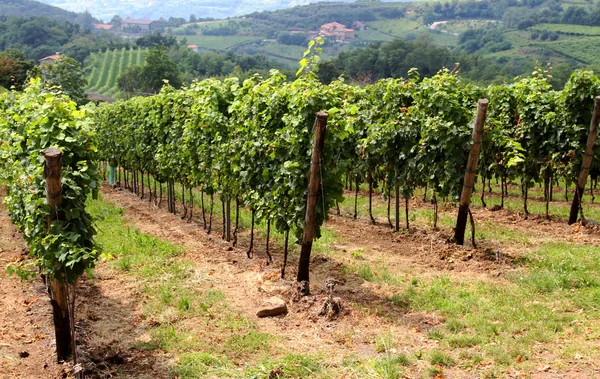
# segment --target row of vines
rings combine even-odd
[[[250,210],[253,224],[261,219],[284,235],[286,257],[290,237],[301,240],[307,215],[307,189],[318,167],[319,186],[308,197],[315,199],[316,238],[330,209],[343,200],[344,188],[354,185],[356,200],[360,184],[368,183],[370,196],[375,186],[382,185],[382,191],[396,199],[396,230],[400,230],[399,199],[405,199],[406,228],[409,220],[408,200],[418,187],[428,189],[437,212],[438,199],[455,202],[460,196],[472,139],[471,132],[478,98],[489,98],[478,173],[480,186],[493,179],[501,183],[503,197],[508,183],[521,183],[524,211],[527,215],[528,189],[537,184],[543,185],[549,201],[553,181],[575,182],[582,163],[595,97],[600,91],[600,79],[588,71],[575,72],[561,92],[552,90],[542,69],[508,84],[478,89],[446,69],[422,81],[414,70],[407,79],[387,79],[362,87],[338,81],[323,86],[318,80],[307,57],[302,63],[303,75],[291,83],[277,70],[267,77],[254,76],[242,82],[235,78],[222,80],[206,79],[178,91],[168,86],[153,97],[140,97],[79,111],[71,100],[34,80],[23,93],[7,92],[0,105],[0,179],[9,186],[5,200],[11,217],[30,247],[31,267],[15,267],[21,275],[30,275],[35,265],[48,280],[71,285],[83,272],[94,267],[98,257],[93,221],[85,209],[86,196],[97,191],[99,180],[97,161],[104,160],[129,175],[135,188],[145,183],[151,197],[162,199],[162,183],[167,186],[169,209],[174,212],[176,182],[184,205],[195,189],[202,191],[203,210],[211,209],[207,228],[210,232],[215,196],[228,211],[233,201],[236,211],[234,244],[237,234],[240,207]],[[42,154],[50,148],[61,149],[62,186],[56,196],[47,189],[49,168]],[[319,112],[322,122],[326,118],[325,142],[314,155],[315,115]],[[107,52],[102,65],[125,66]],[[591,168],[592,180],[598,179],[598,159]],[[227,240],[232,217],[227,216]],[[252,233],[248,256],[253,250]],[[74,292],[67,291],[71,303]]]
[[[494,179],[501,183],[503,198],[509,181],[522,184],[524,214],[528,214],[528,188],[541,183],[548,193],[553,181],[575,182],[581,164],[594,103],[594,96],[600,93],[600,81],[592,72],[575,72],[562,91],[553,91],[543,70],[537,69],[532,76],[504,85],[478,88],[462,81],[459,77],[445,69],[433,77],[421,80],[416,72],[410,72],[411,79],[387,79],[361,88],[339,81],[324,86],[310,73],[290,82],[276,70],[268,77],[254,76],[241,83],[236,79],[199,81],[179,91],[168,87],[155,96],[119,102],[101,107],[95,112],[101,156],[112,165],[133,173],[149,186],[151,177],[168,186],[169,209],[173,212],[174,182],[182,184],[184,200],[186,191],[196,187],[211,198],[208,207],[212,212],[215,194],[227,205],[231,201],[252,211],[252,220],[266,220],[286,236],[285,252],[290,230],[299,240],[303,230],[311,157],[311,144],[316,111],[324,110],[329,114],[325,145],[320,160],[322,182],[317,210],[317,228],[322,224],[330,208],[343,199],[343,188],[354,185],[357,193],[360,183],[369,183],[369,194],[381,182],[389,198],[396,196],[396,230],[400,227],[398,212],[400,198],[406,199],[406,224],[408,228],[408,200],[417,188],[429,189],[437,220],[437,200],[456,201],[460,195],[470,146],[473,120],[478,98],[490,98],[478,174],[480,183]],[[596,178],[598,171],[596,162],[591,175]]]
[[[65,96],[44,89],[40,79],[35,79],[22,93],[9,91],[3,95],[0,104],[0,180],[8,187],[4,202],[7,206],[11,220],[22,234],[28,246],[31,260],[16,263],[8,268],[23,277],[31,277],[38,273],[45,279],[52,302],[56,334],[56,346],[59,360],[66,360],[72,350],[74,331],[73,315],[74,293],[73,286],[79,276],[94,268],[99,256],[99,250],[94,240],[96,232],[91,215],[85,210],[86,198],[97,193],[100,180],[97,164],[98,160],[93,124],[85,112],[76,108],[76,104]],[[48,154],[53,153],[55,165],[49,164]],[[52,187],[47,177],[57,178]]]

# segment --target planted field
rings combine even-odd
[[[254,37],[236,36],[189,36],[185,37],[179,38],[186,38],[189,44],[193,44],[197,45],[201,49],[205,49],[213,51],[226,51],[234,48],[241,45],[252,42],[262,40],[259,38]]]
[[[286,45],[275,43],[265,43],[260,46],[260,51],[273,56],[283,58],[290,62],[297,64],[297,62],[301,59],[306,48],[302,46],[296,46]]]
[[[567,24],[539,24],[531,27],[532,30],[554,32],[562,34],[581,36],[600,36],[600,27],[594,26],[573,25]]]
[[[574,39],[560,40],[546,43],[545,45],[563,56],[577,60],[582,63],[587,64],[594,64],[597,60],[597,51],[600,46],[600,37],[581,37]]]
[[[84,71],[88,73],[88,87],[87,92],[110,96],[114,96],[119,90],[117,86],[117,79],[125,70],[129,66],[143,63],[145,54],[148,49],[135,49],[127,50],[124,49],[120,50],[108,50],[104,53],[100,52],[92,54],[85,62]]]
[[[374,30],[391,35],[395,37],[405,37],[410,34],[417,34],[427,30],[426,26],[419,20],[415,21],[408,18],[403,18],[401,19],[397,19],[377,21],[372,22],[368,23],[369,27]]]
[[[593,136],[600,108],[600,79],[588,70],[574,73],[563,90],[553,90],[541,69],[512,83],[477,89],[446,70],[422,81],[386,79],[362,87],[337,81],[324,85],[312,75],[307,61],[293,83],[274,71],[269,77],[252,76],[245,81],[206,79],[179,91],[170,91],[79,111],[57,94],[42,92],[41,84],[25,93],[5,98],[4,117],[0,118],[2,178],[8,187],[4,201],[24,240],[8,223],[5,208],[0,209],[0,232],[5,267],[27,277],[41,268],[50,278],[67,277],[67,298],[77,293],[75,307],[67,303],[77,344],[62,338],[60,346],[72,346],[87,377],[264,378],[338,378],[592,376],[600,367],[598,308],[600,256],[599,206],[594,199],[599,171]],[[25,316],[8,306],[0,308],[4,344],[2,369],[12,376],[38,373],[41,365],[52,376],[70,376],[73,364],[43,366],[53,349],[48,317],[41,317],[31,290],[8,280],[3,297],[24,304]],[[52,165],[35,163],[46,146],[61,146],[67,154],[62,178]],[[471,217],[466,243],[460,216]],[[111,186],[100,181],[101,171],[109,175]],[[100,189],[100,199],[83,197]],[[484,90],[490,99],[476,101]],[[58,119],[56,123],[29,121]]]

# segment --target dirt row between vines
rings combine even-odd
[[[330,352],[328,358],[332,360],[349,353],[376,357],[373,341],[380,331],[387,330],[402,337],[402,348],[408,350],[421,349],[426,351],[436,347],[437,342],[424,337],[423,332],[442,322],[435,314],[407,313],[388,304],[385,289],[344,273],[344,263],[323,254],[314,253],[311,268],[311,286],[313,297],[294,302],[295,259],[289,263],[286,282],[278,279],[282,253],[280,246],[274,249],[274,266],[265,266],[263,238],[257,238],[255,259],[246,259],[245,251],[250,237],[247,230],[240,234],[240,248],[232,248],[215,234],[207,236],[198,219],[189,224],[162,209],[157,208],[127,191],[103,187],[104,200],[124,209],[124,217],[130,225],[144,233],[182,246],[186,252],[177,259],[191,260],[197,274],[210,278],[209,286],[223,291],[230,305],[256,323],[260,331],[279,337],[282,345],[292,347],[296,353]],[[91,377],[103,378],[118,374],[128,377],[144,378],[167,377],[174,357],[160,352],[131,349],[134,343],[148,340],[154,321],[141,317],[143,304],[135,278],[110,268],[104,261],[96,269],[93,280],[84,279],[78,284],[77,315],[78,344],[80,348],[80,358]],[[408,233],[395,234],[382,223],[370,226],[364,219],[354,220],[348,215],[332,216],[325,227],[342,238],[330,247],[346,253],[368,250],[369,256],[425,274],[438,275],[444,271],[455,277],[478,277],[501,282],[503,273],[518,269],[510,262],[524,250],[523,246],[503,246],[492,241],[485,241],[479,249],[457,247],[447,243],[450,231],[412,230]],[[16,277],[7,277],[5,265],[20,258],[26,247],[2,207],[0,211],[1,306],[0,318],[0,377],[39,378],[63,377],[68,370],[55,363],[50,307],[44,288],[39,279],[32,282],[22,282]],[[495,223],[534,232],[540,240],[577,240],[596,245],[600,244],[597,232],[540,219],[526,220],[508,212],[493,212],[478,208],[474,216],[479,220],[490,219]],[[324,281],[332,276],[341,284],[335,289],[346,305],[346,311],[338,320],[329,321],[314,315],[325,297]],[[284,317],[258,319],[255,315],[257,306],[272,294],[288,299],[289,313]],[[406,377],[418,377],[424,374],[427,364],[417,363],[406,369]],[[471,377],[467,373],[451,368],[443,371],[447,377]],[[498,261],[497,249],[504,249],[503,259]],[[353,331],[350,341],[342,338],[349,330]],[[358,311],[355,307],[378,310],[373,312]],[[551,373],[540,372],[534,375],[552,377]]]
[[[177,216],[155,207],[124,190],[105,189],[105,200],[125,209],[124,217],[143,232],[185,247],[187,252],[184,258],[193,260],[196,271],[210,274],[214,287],[224,291],[228,300],[235,308],[256,321],[260,330],[283,338],[284,345],[294,347],[294,351],[300,353],[312,353],[316,351],[330,351],[333,358],[354,352],[362,355],[377,356],[373,342],[378,333],[388,329],[395,335],[402,336],[402,346],[407,351],[417,349],[429,350],[437,347],[437,342],[424,337],[423,333],[444,321],[436,315],[419,312],[407,313],[390,305],[385,299],[389,294],[383,288],[343,272],[343,263],[322,254],[313,254],[311,269],[311,287],[314,297],[297,302],[291,301],[294,297],[295,261],[291,261],[287,271],[287,281],[280,281],[278,276],[283,253],[279,246],[272,251],[275,262],[273,266],[265,266],[264,238],[255,239],[255,259],[246,259],[245,251],[249,243],[249,230],[240,233],[239,248],[233,249],[220,239],[218,219],[213,223],[216,233],[207,237],[199,219],[187,224]],[[343,238],[328,247],[349,254],[358,250],[392,265],[401,265],[407,270],[433,276],[446,272],[454,277],[477,278],[502,282],[504,273],[519,269],[511,262],[528,247],[518,246],[514,247],[487,240],[477,249],[456,246],[447,242],[450,231],[431,231],[416,228],[405,234],[395,235],[380,219],[376,225],[370,225],[364,220],[355,220],[348,215],[331,216],[325,227]],[[550,240],[577,241],[600,245],[598,231],[533,217],[526,220],[518,215],[503,211],[497,212],[480,209],[474,212],[478,220],[489,219],[498,224],[525,230],[537,236],[533,243]],[[329,277],[336,278],[340,284],[336,289],[336,295],[341,297],[349,307],[343,317],[331,322],[315,317],[315,312],[325,297],[324,282]],[[287,299],[291,311],[284,318],[256,319],[254,312],[260,303],[273,294]],[[406,370],[405,377],[418,377],[426,373],[426,365],[417,363]],[[446,377],[474,377],[479,376],[451,368],[443,370]],[[357,331],[349,342],[339,338],[349,330]],[[536,372],[534,377],[555,377],[554,373]],[[503,257],[499,262],[495,251],[501,247],[504,251]],[[356,307],[375,310],[371,313],[359,312]]]
[[[5,207],[2,203],[4,196],[4,188],[0,187],[0,378],[42,378],[53,377],[62,371],[62,367],[56,363],[54,350],[54,332],[50,305],[45,287],[41,281],[29,282],[24,282],[15,276],[9,276],[6,269],[9,263],[24,259],[28,253],[23,240],[17,230],[10,222]]]

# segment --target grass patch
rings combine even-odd
[[[449,347],[454,348],[462,348],[475,346],[480,344],[480,338],[475,335],[459,335],[457,336],[453,336],[448,338],[447,342]]]
[[[590,334],[600,335],[598,327],[586,321],[599,318],[598,305],[600,298],[600,281],[596,274],[600,269],[600,259],[594,246],[559,243],[546,243],[520,260],[521,268],[500,281],[457,279],[444,274],[432,277],[409,278],[400,270],[393,271],[380,262],[377,266],[359,263],[349,266],[348,271],[367,281],[391,285],[395,295],[385,298],[387,302],[408,312],[421,312],[443,316],[447,320],[443,326],[426,333],[429,339],[441,341],[441,346],[460,351],[473,348],[481,349],[482,357],[470,359],[470,365],[481,358],[493,361],[500,365],[522,361],[518,356],[525,357],[533,346],[546,344],[558,354],[566,348],[571,347],[581,355],[590,349],[582,340],[587,340]],[[589,324],[587,335],[581,330],[572,326],[575,321]],[[558,339],[569,341],[566,346],[557,347],[551,344]],[[377,352],[385,351],[382,342],[377,341]],[[379,273],[386,272],[386,281]],[[439,357],[436,352],[434,361]]]
[[[262,352],[268,350],[272,337],[268,334],[258,332],[254,330],[250,330],[243,334],[232,335],[225,343],[223,348],[226,350],[231,352],[237,356],[245,356]]]
[[[307,355],[301,354],[288,354],[279,359],[268,359],[258,364],[254,367],[246,369],[244,376],[246,378],[311,378],[316,376],[322,372],[324,368],[323,363],[324,359],[320,356]]]
[[[376,352],[381,353],[386,352],[395,347],[396,346],[396,342],[394,336],[389,332],[384,332],[377,336],[375,343],[375,348]]]
[[[212,354],[204,352],[199,352],[197,353],[183,353],[178,359],[170,373],[173,377],[177,377],[182,379],[191,378],[197,378],[206,375],[211,375],[228,376],[232,375],[234,368],[228,360],[224,358],[216,356]]]
[[[404,371],[403,366],[405,366],[405,356],[394,356],[388,352],[384,358],[380,359],[374,360],[372,364],[375,372],[379,378],[386,379],[397,379],[401,377]]]
[[[456,363],[454,359],[448,354],[446,352],[439,350],[435,349],[437,350],[432,350],[429,355],[429,361],[432,365],[436,366],[449,367],[454,366]]]

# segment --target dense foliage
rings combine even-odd
[[[96,233],[92,219],[85,209],[86,197],[98,191],[99,177],[97,167],[98,158],[94,144],[94,134],[91,122],[85,111],[76,109],[76,104],[63,95],[46,91],[39,80],[33,80],[23,93],[10,92],[3,95],[0,123],[0,178],[7,183],[7,195],[5,199],[11,219],[23,235],[30,249],[30,256],[34,259],[32,263],[40,268],[42,274],[64,281],[72,282],[85,271],[93,268],[98,259],[98,250],[93,238]],[[43,152],[52,147],[58,148],[63,152],[62,163],[62,204],[55,215],[51,215],[51,209],[46,200]],[[36,272],[26,269],[19,272],[26,275]]]
[[[86,104],[88,99],[85,89],[87,86],[87,80],[82,70],[80,63],[73,59],[68,57],[61,57],[60,59],[52,63],[37,66],[29,72],[29,76],[41,78],[45,88],[53,92],[65,94],[79,106]]]
[[[6,89],[10,89],[12,87],[17,90],[22,90],[27,78],[28,71],[34,68],[35,64],[32,60],[27,60],[21,50],[17,49],[8,49],[0,53],[0,85]]]
[[[266,78],[255,76],[240,83],[236,79],[200,81],[182,90],[167,88],[153,98],[138,98],[102,107],[96,112],[102,156],[114,165],[150,173],[161,181],[174,180],[187,187],[200,187],[205,193],[237,198],[256,212],[257,217],[274,219],[279,231],[302,230],[311,145],[311,126],[317,110],[327,110],[330,115],[323,160],[324,202],[319,208],[319,225],[327,211],[340,198],[343,178],[360,183],[367,181],[373,186],[383,182],[387,192],[398,186],[404,197],[410,197],[417,186],[430,187],[433,198],[459,199],[471,138],[471,123],[478,97],[487,97],[491,99],[480,168],[483,179],[499,178],[503,183],[518,178],[524,184],[526,212],[526,189],[534,183],[547,183],[553,178],[565,178],[571,183],[578,173],[577,158],[583,150],[592,111],[591,106],[594,94],[599,93],[598,79],[590,72],[575,72],[563,91],[552,91],[544,71],[537,69],[533,76],[520,79],[511,84],[480,89],[471,86],[446,69],[421,81],[415,71],[411,71],[412,80],[388,79],[363,87],[350,86],[338,81],[324,86],[315,80],[313,71],[289,84],[278,71]]]

